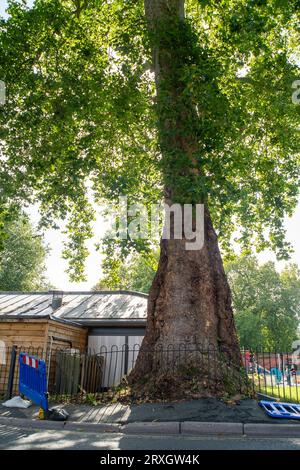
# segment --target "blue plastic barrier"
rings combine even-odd
[[[287,403],[273,402],[263,400],[258,403],[264,410],[268,416],[275,418],[288,419],[293,419],[300,420],[300,404],[291,403]]]
[[[25,353],[20,353],[19,360],[20,365],[19,384],[19,393],[24,395],[42,408],[46,411],[48,411],[48,399],[47,386],[46,365],[45,361],[29,355]]]

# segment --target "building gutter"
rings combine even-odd
[[[145,327],[146,325],[146,318],[144,319],[98,319],[92,318],[94,319],[90,319],[84,318],[86,319],[78,320],[78,324],[88,327],[112,327],[110,326],[119,327]]]
[[[80,327],[85,326],[81,323],[70,320],[59,318],[54,315],[47,315],[43,316],[31,315],[22,316],[22,314],[18,315],[0,315],[0,322],[20,322],[28,320],[40,321],[50,320],[67,325],[75,326]]]

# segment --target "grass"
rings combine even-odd
[[[268,386],[264,387],[263,386],[257,387],[257,388],[256,392],[265,394],[275,398],[279,398],[281,400],[280,401],[300,403],[300,385],[291,387],[287,386],[280,385],[278,386],[274,385],[273,387]]]

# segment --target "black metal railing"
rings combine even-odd
[[[18,393],[19,367],[19,352],[25,352],[46,361],[49,394],[52,399],[67,400],[79,400],[103,402],[121,399],[134,400],[127,378],[134,366],[139,354],[144,355],[143,361],[151,363],[151,373],[173,378],[179,376],[188,383],[191,391],[190,398],[201,396],[204,383],[211,392],[221,390],[225,381],[228,390],[243,395],[253,395],[258,393],[273,397],[282,401],[300,402],[300,355],[296,352],[280,352],[241,350],[241,364],[236,364],[227,353],[212,348],[204,348],[197,345],[176,344],[158,347],[154,350],[140,350],[140,345],[129,346],[126,344],[122,346],[101,347],[98,351],[90,349],[83,351],[73,349],[20,347],[8,347],[0,350],[0,398],[7,398]],[[164,399],[164,394],[168,394],[162,389],[160,398]]]

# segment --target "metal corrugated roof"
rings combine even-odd
[[[52,318],[84,324],[94,322],[111,320],[123,322],[127,320],[133,321],[146,319],[147,311],[147,295],[135,292],[125,291],[117,291],[63,292],[62,305],[55,310],[52,307],[53,292],[0,292],[0,320],[8,319],[27,318]]]

